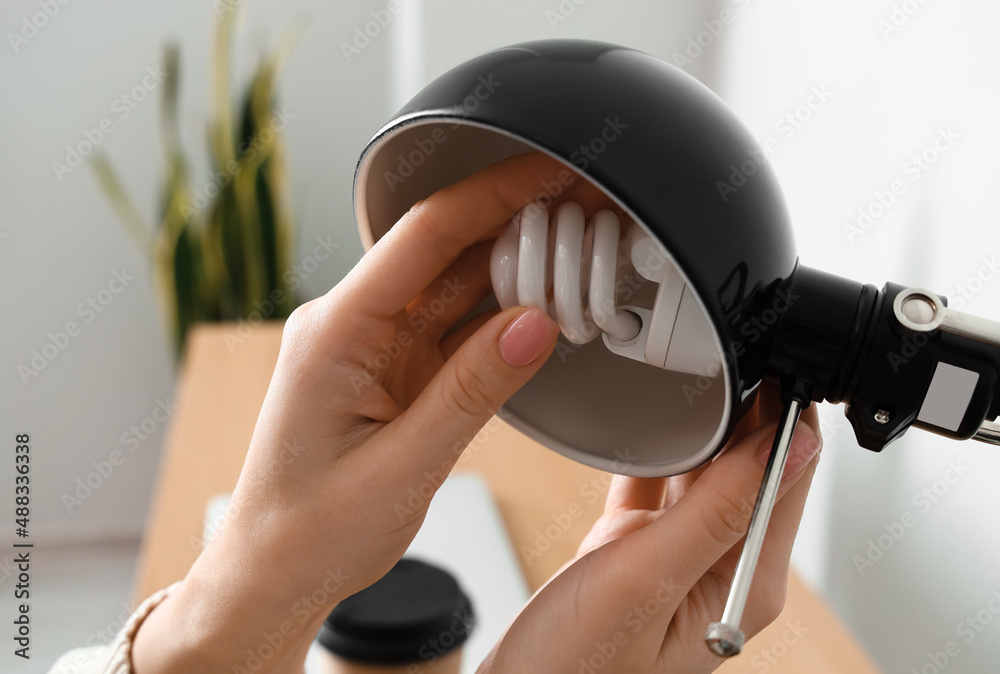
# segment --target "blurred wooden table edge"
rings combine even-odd
[[[167,435],[136,575],[135,600],[141,599],[183,577],[199,553],[205,504],[212,495],[234,489],[280,347],[281,323],[267,323],[254,327],[244,324],[202,324],[191,332],[176,395],[179,405]],[[574,554],[577,546],[599,514],[611,476],[571,461],[541,446],[494,417],[472,442],[455,469],[478,472],[489,484],[530,587],[535,590]],[[865,674],[879,671],[820,596],[811,590],[791,571],[785,608],[779,618],[747,644],[742,655],[723,664],[718,671],[729,674],[752,672],[830,674]]]

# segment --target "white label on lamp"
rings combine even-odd
[[[939,362],[916,420],[956,432],[961,424],[973,396],[980,374],[975,372],[946,363]]]

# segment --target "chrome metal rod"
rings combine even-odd
[[[957,311],[946,307],[941,299],[935,294],[921,288],[907,288],[896,296],[893,305],[894,314],[899,322],[908,329],[919,332],[929,332],[936,329],[977,340],[995,346],[1000,346],[1000,322]]]
[[[946,307],[940,297],[929,291],[918,288],[908,288],[897,294],[892,307],[896,318],[904,327],[917,332],[930,332],[938,329],[942,331],[976,340],[994,346],[1000,347],[1000,322],[995,321],[964,313]],[[994,445],[1000,445],[1000,424],[986,420],[973,437],[975,440]]]
[[[995,346],[1000,346],[1000,323],[991,320],[950,309],[946,309],[940,329],[944,331],[963,336]]]
[[[745,639],[740,625],[770,517],[776,502],[781,479],[789,452],[794,431],[802,410],[802,402],[792,398],[786,405],[782,414],[750,522],[744,546],[736,568],[721,621],[710,625],[705,635],[706,642],[711,650],[718,655],[725,657],[737,655],[742,649]]]
[[[973,437],[973,439],[989,444],[996,445],[1000,445],[1000,424],[995,422],[986,421],[979,430]]]

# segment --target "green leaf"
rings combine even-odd
[[[178,357],[182,354],[188,331],[193,323],[199,318],[198,283],[196,267],[197,263],[197,257],[194,252],[187,227],[181,230],[175,251],[173,271],[175,294],[175,311],[177,319],[175,327],[175,344]]]
[[[127,232],[137,247],[148,259],[151,254],[151,243],[150,228],[144,223],[140,214],[124,190],[118,177],[106,155],[102,152],[98,152],[93,155],[88,164],[94,172],[100,186],[119,217]]]
[[[161,106],[161,133],[164,152],[165,156],[172,157],[180,154],[180,143],[178,107],[179,71],[179,51],[176,44],[168,44],[164,50],[164,69],[165,73]]]
[[[224,169],[235,156],[234,141],[232,126],[232,110],[230,98],[229,66],[233,29],[237,17],[242,10],[242,2],[233,9],[222,14],[217,27],[212,63],[212,83],[211,87],[212,115],[213,120],[209,132],[209,150],[215,168]]]
[[[155,228],[145,227],[138,212],[125,193],[107,158],[99,154],[90,161],[98,181],[136,244],[150,256],[153,275],[178,356],[182,353],[188,331],[196,321],[246,318],[278,288],[286,295],[271,317],[286,317],[296,304],[281,275],[290,267],[293,220],[288,200],[289,181],[281,130],[272,124],[276,82],[295,44],[305,30],[303,21],[289,26],[259,65],[234,116],[230,87],[230,53],[240,5],[235,10],[223,13],[217,26],[211,66],[211,118],[208,129],[209,154],[214,174],[228,177],[216,185],[219,193],[201,208],[194,208],[195,193],[191,187],[179,131],[179,95],[180,63],[178,47],[170,43],[164,50],[165,77],[161,107],[161,132],[165,163],[159,203],[159,220]],[[234,121],[240,126],[234,136]]]

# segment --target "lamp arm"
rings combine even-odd
[[[908,288],[897,295],[893,303],[893,311],[896,318],[904,327],[916,333],[937,330],[979,341],[994,347],[1000,348],[1000,323],[987,319],[950,309],[944,303],[941,298],[928,291],[916,288]],[[972,438],[989,444],[1000,445],[1000,425],[986,419]]]
[[[989,444],[996,445],[1000,445],[1000,424],[989,421],[985,421],[979,430],[973,437],[973,439]]]
[[[787,309],[775,327],[764,376],[787,387],[791,381],[811,387],[813,400],[844,404],[860,445],[878,452],[914,426],[958,440],[975,439],[996,444],[1000,425],[990,423],[1000,415],[1000,323],[948,309],[945,299],[926,291],[888,283],[880,290],[799,264],[780,290],[789,299]]]
[[[731,657],[741,652],[745,639],[740,624],[799,413],[813,401],[848,402],[848,415],[861,445],[878,452],[913,425],[950,437],[1000,444],[1000,425],[986,419],[996,417],[1000,399],[1000,323],[950,310],[942,298],[926,291],[889,284],[880,290],[799,265],[784,287],[773,289],[774,295],[785,298],[780,321],[771,342],[765,377],[780,384],[783,411],[721,620],[710,625],[704,637],[709,648],[720,657]]]

